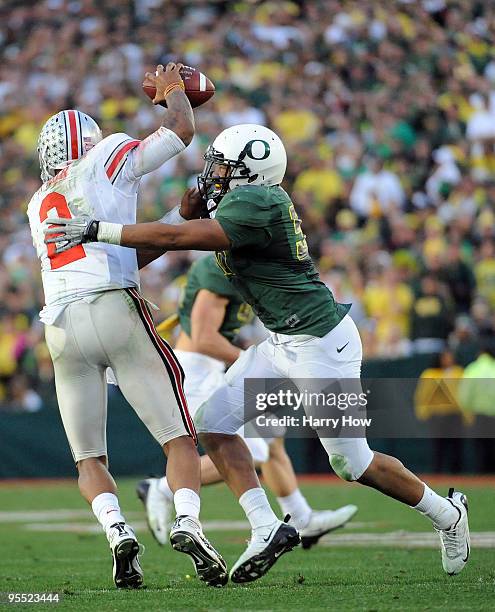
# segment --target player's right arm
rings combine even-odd
[[[192,351],[206,355],[229,364],[233,363],[240,356],[241,350],[229,342],[220,332],[224,320],[229,299],[206,289],[201,289],[197,294],[191,312],[191,331]]]
[[[77,245],[95,241],[139,249],[168,251],[173,250],[186,250],[219,251],[228,250],[233,247],[262,246],[270,240],[270,232],[266,225],[266,219],[262,216],[250,219],[244,204],[249,204],[240,196],[238,206],[232,207],[232,202],[222,211],[217,212],[216,219],[193,220],[187,221],[180,225],[173,225],[156,222],[131,225],[124,225],[85,218],[76,218],[70,219],[54,218],[50,219],[50,226],[44,229],[47,244],[56,243],[56,252],[63,252]],[[246,219],[239,222],[238,216]],[[234,213],[235,218],[231,218]]]
[[[173,250],[197,250],[208,251],[225,250],[231,248],[231,242],[219,222],[211,219],[187,221],[181,225],[170,225],[157,222],[123,226],[119,224],[79,218],[66,219],[60,218],[50,218],[50,224],[46,226],[44,230],[46,244],[55,243],[57,254],[72,248],[77,245],[89,242],[102,242],[139,249],[168,251]]]
[[[195,132],[194,118],[192,108],[184,90],[184,85],[179,71],[182,66],[181,64],[168,63],[165,70],[162,65],[158,65],[155,73],[146,73],[143,85],[155,87],[157,93],[152,103],[157,104],[166,100],[168,109],[161,127],[138,144],[133,150],[129,158],[128,179],[136,180],[142,176],[157,169],[167,161],[182,151],[191,141]]]

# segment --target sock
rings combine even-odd
[[[196,492],[187,488],[181,488],[176,491],[173,497],[177,516],[186,515],[198,519],[200,511],[200,498]]]
[[[125,522],[125,518],[121,513],[117,496],[112,493],[101,493],[94,498],[92,502],[92,509],[96,517],[102,526],[105,532],[106,532],[111,525],[120,522]]]
[[[247,517],[253,530],[271,525],[278,520],[269,503],[265,492],[260,486],[247,491],[239,498],[239,502]]]
[[[459,517],[458,511],[446,498],[442,497],[432,490],[424,483],[424,490],[423,497],[417,505],[413,507],[421,513],[430,518],[436,528],[441,529],[447,529],[451,527]]]
[[[277,500],[281,508],[284,515],[289,514],[294,525],[298,530],[305,528],[308,524],[311,516],[312,510],[302,492],[297,488],[294,492],[287,496],[283,497],[278,497]]]
[[[160,478],[158,482],[158,490],[166,497],[170,500],[173,499],[174,495],[168,484],[167,478],[165,476],[161,478]]]

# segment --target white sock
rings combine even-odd
[[[284,515],[289,514],[294,525],[299,530],[305,528],[308,524],[311,516],[312,510],[302,492],[298,488],[291,494],[284,497],[278,497],[277,500],[281,508]]]
[[[417,505],[413,507],[421,513],[430,518],[436,528],[441,529],[447,529],[451,527],[459,517],[458,511],[446,498],[442,497],[432,490],[424,483],[424,490],[423,497]]]
[[[158,490],[165,496],[170,500],[174,498],[174,494],[170,488],[166,477],[165,476],[161,478],[160,478],[158,482]]]
[[[111,525],[120,522],[125,522],[125,519],[121,512],[117,496],[112,493],[101,493],[94,498],[92,502],[92,509],[96,517],[102,526],[105,532],[106,532]]]
[[[239,499],[239,503],[245,512],[246,516],[250,523],[253,530],[271,525],[278,520],[269,503],[265,491],[260,486],[246,491]]]
[[[176,491],[173,497],[177,516],[188,515],[198,520],[200,511],[200,498],[196,492],[187,488],[181,488]]]

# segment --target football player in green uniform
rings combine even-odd
[[[211,254],[194,262],[189,271],[179,306],[178,318],[181,328],[174,351],[185,373],[184,389],[190,414],[193,418],[199,408],[224,382],[225,368],[237,360],[243,351],[233,343],[242,326],[252,321],[253,317],[252,309],[243,299],[216,263],[215,255]],[[299,488],[292,464],[285,450],[284,441],[281,437],[267,439],[260,437],[244,437],[256,466],[260,467],[266,484],[276,496],[283,513],[291,515],[291,522],[300,532],[303,547],[309,548],[325,534],[342,526],[350,520],[357,510],[356,505],[347,505],[336,510],[314,511]],[[142,480],[137,487],[137,493],[145,507],[149,527],[157,542],[162,545],[166,544],[171,524],[173,505],[173,493],[165,477]],[[201,479],[203,485],[219,482],[222,478],[210,457],[205,454],[201,459]],[[165,329],[170,330],[167,323]]]
[[[48,220],[54,227],[45,229],[47,240],[57,243],[57,250],[64,250],[85,242],[98,241],[139,249],[184,250],[216,250],[218,265],[271,333],[262,344],[248,348],[227,372],[225,382],[199,410],[196,422],[201,441],[223,478],[237,497],[252,527],[252,536],[247,548],[231,569],[231,581],[241,583],[256,580],[265,574],[282,554],[292,549],[300,540],[295,528],[279,520],[273,511],[258,480],[249,449],[236,433],[244,423],[244,378],[330,379],[355,380],[360,376],[362,349],[359,333],[348,312],[349,306],[336,303],[331,292],[321,281],[308,253],[305,237],[291,199],[281,186],[287,162],[285,149],[277,134],[262,126],[247,124],[225,129],[207,150],[205,167],[199,179],[200,190],[205,197],[218,203],[215,219],[197,219],[181,223],[180,210],[175,217],[177,225],[150,223],[124,226],[85,218]],[[447,498],[438,495],[394,457],[371,451],[365,438],[329,438],[324,435],[319,436],[333,469],[342,479],[370,486],[426,515],[440,535],[444,571],[455,575],[463,569],[469,556],[469,535],[466,498],[461,492],[450,490]],[[182,206],[183,215],[190,216],[186,206]],[[77,213],[76,202],[70,211]]]

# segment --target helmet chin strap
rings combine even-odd
[[[214,218],[215,216],[216,210],[218,207],[219,203],[215,201],[215,200],[211,198],[207,200],[207,205],[206,203],[208,214],[210,218]]]

